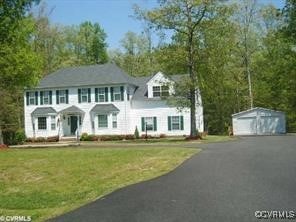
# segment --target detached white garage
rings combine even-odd
[[[258,107],[250,109],[232,115],[233,135],[263,135],[282,134],[286,133],[286,129],[285,114],[282,112],[263,108]]]

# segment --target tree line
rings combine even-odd
[[[168,102],[173,103],[179,107],[189,107],[193,113],[198,88],[202,97],[206,130],[213,134],[225,134],[231,124],[231,114],[256,106],[285,111],[287,118],[287,128],[291,133],[296,131],[296,29],[295,19],[296,5],[295,0],[286,0],[284,9],[278,9],[271,5],[261,5],[255,0],[246,0],[235,3],[231,1],[194,0],[159,0],[159,7],[151,10],[144,10],[134,5],[134,17],[145,24],[142,33],[138,34],[127,30],[120,43],[121,49],[107,51],[106,34],[98,22],[94,23],[86,21],[78,25],[68,26],[52,24],[49,18],[51,11],[40,0],[2,0],[0,6],[0,131],[14,132],[23,127],[23,87],[34,87],[42,77],[56,70],[64,67],[114,62],[132,76],[146,76],[161,71],[166,74],[190,74],[187,78],[177,84],[178,97],[168,98]],[[164,41],[166,30],[171,30],[172,35],[169,41]],[[191,136],[197,135],[196,128],[192,123]],[[158,34],[158,42],[152,41],[154,34]],[[32,13],[32,6],[37,9]],[[195,115],[191,115],[193,123]]]

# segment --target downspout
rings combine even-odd
[[[126,107],[128,99],[127,97],[125,101],[125,95],[127,95],[127,85],[125,85],[125,89],[123,97],[124,97],[125,111],[125,126],[126,124],[125,130],[125,134],[127,134],[127,130],[128,126],[127,121],[127,112],[126,114],[127,110],[127,107]]]

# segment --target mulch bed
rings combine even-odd
[[[8,146],[4,144],[3,144],[1,145],[0,146],[0,150],[4,150],[8,149]]]

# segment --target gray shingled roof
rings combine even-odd
[[[136,90],[134,95],[133,96],[133,100],[161,100],[161,98],[148,98],[147,82],[155,75],[151,75],[153,76],[145,77],[138,77],[133,80],[138,87]],[[184,75],[170,75],[166,77],[173,79],[172,80],[176,82],[177,82],[181,80],[183,78],[189,76],[186,74]]]
[[[91,112],[99,113],[103,113],[118,112],[120,111],[115,105],[111,104],[98,104],[94,106],[91,110]]]
[[[109,64],[97,65],[93,65],[76,67],[68,68],[61,69],[55,72],[44,77],[36,88],[53,88],[59,87],[82,86],[96,85],[117,84],[121,84],[125,83],[134,84],[131,77],[118,67],[114,64],[108,63]]]
[[[51,107],[39,107],[35,109],[32,113],[33,116],[47,115],[51,114],[55,114],[57,113],[56,110]]]
[[[76,113],[83,114],[84,112],[84,111],[77,107],[73,105],[74,106],[71,106],[67,108],[60,111],[60,113]]]

